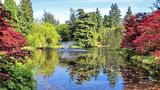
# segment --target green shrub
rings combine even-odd
[[[0,82],[0,90],[34,90],[35,88],[35,84],[33,68],[30,67],[24,64],[18,62],[14,63],[8,62],[9,61],[4,61],[0,63],[1,64],[0,67],[0,72],[7,72],[10,77],[11,78],[6,81],[4,81]]]

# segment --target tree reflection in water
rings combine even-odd
[[[116,86],[116,81],[118,77],[119,76],[121,75],[119,71],[118,71],[120,66],[123,65],[123,61],[116,50],[108,50],[108,52],[106,52],[107,50],[103,48],[98,48],[100,49],[95,48],[97,49],[92,49],[91,52],[86,53],[82,53],[78,55],[76,60],[66,60],[61,61],[61,63],[65,63],[70,68],[68,68],[70,72],[70,76],[72,80],[74,80],[77,84],[81,84],[85,81],[90,81],[93,77],[96,80],[101,71],[102,73],[109,77],[108,80],[109,78],[110,85],[114,88],[115,84]]]
[[[149,68],[147,69],[143,67],[145,66],[141,66],[138,64],[140,66],[134,65],[134,64],[122,59],[117,50],[102,48],[96,48],[94,49],[90,49],[89,52],[67,52],[63,53],[56,50],[50,49],[40,50],[36,50],[34,51],[33,64],[36,68],[36,77],[38,84],[38,88],[46,87],[43,89],[52,90],[51,88],[55,88],[58,89],[62,87],[67,84],[69,90],[70,85],[74,87],[79,87],[80,85],[82,89],[84,87],[83,85],[90,82],[95,81],[99,82],[96,84],[103,83],[99,80],[102,74],[106,76],[104,80],[106,80],[106,82],[102,81],[108,85],[107,82],[109,82],[109,87],[107,86],[101,86],[104,88],[108,88],[113,89],[119,87],[116,85],[121,85],[119,86],[122,87],[126,90],[134,90],[132,89],[141,90],[145,90],[145,88],[147,88],[146,90],[150,89],[157,90],[160,88],[160,82],[157,81],[160,79],[159,70]],[[123,82],[119,82],[122,84],[117,84],[119,79],[119,78],[123,78]],[[67,53],[67,58],[63,57],[62,59],[63,54],[65,54]],[[60,69],[61,70],[66,70],[66,72],[64,71],[56,71]],[[57,87],[53,85],[57,85],[57,84],[61,87]],[[61,78],[66,79],[63,81],[64,80],[60,81]],[[53,80],[55,82],[50,82]],[[71,80],[71,84],[69,80]],[[68,57],[69,54],[69,59]]]
[[[59,59],[57,51],[50,49],[47,49],[43,50],[35,50],[33,54],[34,58],[33,56],[33,64],[36,68],[37,71],[35,72],[40,75],[45,75],[49,77],[53,73],[55,69],[57,64],[59,63]]]

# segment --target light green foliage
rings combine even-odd
[[[70,39],[70,34],[69,25],[67,24],[61,24],[56,26],[56,30],[60,36],[62,41],[69,41]]]
[[[44,22],[50,23],[54,25],[58,24],[58,23],[54,17],[54,15],[49,12],[44,11],[43,17],[42,20]]]
[[[29,35],[28,34],[27,39],[30,45],[34,47],[54,47],[56,44],[57,46],[57,44],[59,40],[59,36],[56,30],[55,29],[55,28],[52,24],[48,23],[44,23],[36,24],[37,23],[33,24],[33,29]]]
[[[31,63],[32,67],[37,67],[37,69],[36,73],[43,75],[48,76],[52,75],[56,67],[59,62],[58,52],[56,50],[50,49],[46,49],[44,50],[34,50],[33,53],[33,58],[31,59],[33,59]]]
[[[12,14],[14,18],[17,18],[18,12],[18,8],[16,4],[15,0],[5,0],[4,5],[5,6],[7,10],[11,11]]]
[[[102,39],[102,43],[103,45],[107,45],[107,47],[114,48],[119,48],[122,40],[123,34],[123,26],[120,25],[114,28],[106,28],[106,30],[103,35]]]
[[[35,88],[35,84],[33,68],[29,67],[24,64],[16,62],[17,63],[12,63],[7,61],[3,61],[3,64],[1,61],[0,65],[1,63],[0,70],[3,71],[8,72],[8,73],[12,79],[10,80],[5,81],[1,82],[0,87],[1,90],[18,90],[16,89],[21,90],[34,90]]]
[[[34,18],[33,19],[33,14],[32,5],[30,0],[21,0],[20,4],[19,15],[19,21],[20,29],[23,35],[27,36],[31,31],[32,29],[32,25]]]

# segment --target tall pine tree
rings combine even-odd
[[[109,17],[110,21],[109,19],[110,23],[110,27],[114,27],[118,25],[119,25],[119,24],[121,21],[121,12],[116,3],[111,5],[111,10],[109,12]]]
[[[125,19],[131,16],[132,16],[132,11],[130,6],[129,5],[127,12],[126,11],[126,16],[123,18]]]
[[[110,22],[109,21],[109,16],[105,15],[104,14],[103,23],[104,28],[105,27],[109,27]]]
[[[33,15],[32,5],[30,0],[21,0],[20,5],[19,15],[20,23],[19,21],[20,25],[20,29],[22,33],[26,36],[29,34],[32,29],[32,24],[34,20]]]
[[[98,8],[97,7],[96,12],[97,24],[97,29],[96,30],[97,32],[101,32],[102,31],[103,23],[102,17]]]
[[[154,3],[154,7],[158,10],[160,10],[160,0],[156,0],[156,3]]]
[[[43,17],[42,20],[44,22],[50,23],[54,25],[58,24],[57,23],[56,18],[55,20],[54,15],[49,12],[44,11]]]

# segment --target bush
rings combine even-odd
[[[6,61],[4,61],[0,63],[1,64],[0,67],[0,72],[4,74],[6,78],[7,77],[8,77],[7,79],[0,82],[0,89],[9,90],[34,90],[35,88],[35,84],[34,77],[33,68],[27,66],[21,63],[15,62],[17,63],[13,63]]]

